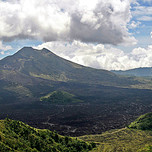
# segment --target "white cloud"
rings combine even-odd
[[[12,49],[12,47],[8,45],[4,45],[0,40],[0,50],[2,50],[6,51]]]
[[[151,3],[152,1],[150,0],[144,0],[142,1]]]
[[[139,16],[140,15],[151,15],[152,13],[152,7],[148,6],[150,7],[146,6],[138,6],[134,7],[135,11],[133,13],[133,15]]]
[[[35,48],[41,49],[45,47],[46,48],[47,48],[58,55],[62,57],[72,61],[83,65],[92,67],[97,68],[111,70],[124,70],[141,67],[151,67],[152,65],[152,46],[148,46],[147,48],[137,48],[133,49],[131,53],[124,53],[124,51],[110,46],[106,47],[105,46],[101,44],[95,45],[88,43],[89,44],[85,43],[79,41],[75,41],[71,43],[63,42],[48,42],[43,44],[36,47]]]
[[[3,55],[6,53],[4,52],[12,49],[12,47],[8,45],[4,45],[0,40],[0,54]]]
[[[151,21],[152,19],[151,14],[152,16],[152,7],[148,6],[150,7],[146,6],[137,6],[133,8],[135,9],[132,13],[132,15],[138,19],[136,20],[145,21]]]
[[[47,39],[48,34],[50,36],[50,40],[54,40],[58,38],[59,37],[64,37],[64,35],[68,29],[67,27],[69,26],[70,19],[67,13],[63,13],[60,9],[60,8],[56,6],[53,2],[48,2],[45,0],[31,0],[33,1],[28,0],[24,1],[25,0],[15,1],[15,0],[11,2],[0,2],[0,12],[1,16],[0,21],[0,38],[3,40],[9,40],[17,38],[20,39],[29,38],[33,38],[46,39]]]
[[[132,44],[136,43],[135,38],[131,36],[128,32],[127,25],[131,18],[130,5],[131,1],[125,0],[77,0],[13,0],[8,0],[4,1],[0,0],[0,35],[0,39],[4,41],[10,41],[16,39],[29,39],[31,38],[46,41],[44,42],[53,41],[64,40],[68,41],[79,40],[85,42],[107,43],[117,45],[115,44],[126,43]]]
[[[152,21],[152,17],[150,16],[142,16],[138,18],[138,20],[143,21]]]
[[[142,23],[138,21],[137,22],[133,21],[128,25],[130,29],[134,29],[138,27],[140,27],[138,26]]]

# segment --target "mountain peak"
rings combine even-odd
[[[23,47],[23,48],[18,51],[18,52],[13,55],[17,56],[15,55],[19,56],[17,55],[21,56],[20,55],[23,57],[23,56],[26,57],[31,56],[35,56],[37,53],[37,55],[40,54],[38,55],[42,54],[43,55],[48,54],[52,54],[56,55],[49,50],[45,48],[44,48],[40,50],[30,47]]]
[[[25,46],[21,49],[32,49],[34,48],[27,46]]]
[[[23,51],[30,51],[35,50],[31,47],[25,47],[21,48],[18,52]]]
[[[25,53],[26,52],[30,53],[28,52],[36,52],[34,51],[40,52],[44,54],[50,53],[48,54],[52,53],[50,54],[55,54],[53,53],[49,50],[45,48],[41,49],[41,50],[31,47],[24,47],[21,49],[16,53],[20,52],[24,53],[23,52]]]
[[[36,50],[31,47],[24,47],[22,48],[17,52],[13,55],[19,54],[23,54],[21,55],[29,53],[30,51],[30,53],[34,51],[34,50]]]

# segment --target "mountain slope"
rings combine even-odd
[[[115,74],[124,75],[134,76],[143,77],[151,77],[152,75],[152,68],[150,67],[146,67],[142,68],[138,68],[124,71],[119,70],[121,71],[113,71],[115,70],[111,71],[115,73]]]
[[[95,69],[77,64],[64,59],[56,55],[47,49],[37,50],[30,47],[24,47],[13,55],[0,60],[0,84],[1,82],[0,89],[1,89],[0,96],[0,103],[7,102],[5,103],[11,102],[16,102],[31,101],[38,100],[49,93],[61,89],[66,91],[75,95],[76,91],[73,86],[77,85],[81,87],[79,88],[84,90],[79,91],[79,96],[82,96],[83,92],[86,89],[81,86],[85,84],[87,88],[92,85],[99,85],[119,87],[129,87],[135,85],[142,84],[139,81],[132,78],[119,76],[111,72],[105,70]],[[70,92],[68,91],[69,87],[71,87]],[[7,99],[6,94],[9,94]]]
[[[31,127],[19,121],[18,121],[7,119],[0,121],[0,151],[3,152],[51,152],[61,152],[59,151],[66,152],[75,152],[77,151],[82,152],[86,152],[90,150],[95,146],[94,144],[90,144],[76,139],[72,138],[66,136],[66,137],[60,135],[55,132],[52,132],[48,130],[42,130],[34,128]]]
[[[37,50],[30,47],[24,47],[19,51],[15,54],[11,56],[5,58],[0,61],[0,67],[1,71],[0,73],[1,79],[6,79],[12,82],[27,83],[31,83],[34,81],[33,78],[41,78],[45,80],[61,81],[65,82],[70,81],[76,81],[86,83],[102,84],[107,85],[124,86],[128,86],[129,84],[133,84],[137,83],[136,81],[126,78],[120,77],[116,75],[111,72],[104,70],[100,70],[82,66],[59,57],[48,50],[47,49]]]

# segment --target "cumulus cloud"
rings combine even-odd
[[[91,42],[111,44],[116,45],[122,43],[136,44],[136,39],[129,34],[127,26],[131,18],[130,5],[131,1],[125,0],[76,0],[27,0],[8,0],[4,1],[0,0],[0,35],[0,39],[4,41],[11,41],[15,39],[36,39],[41,40],[46,42],[64,40],[68,41],[79,40],[85,42]]]
[[[138,27],[140,27],[138,26],[142,23],[138,21],[137,22],[133,21],[127,26],[131,29],[134,29]]]
[[[95,45],[88,43],[84,43],[79,41],[75,41],[71,43],[63,42],[50,42],[44,43],[41,45],[34,47],[38,49],[47,48],[55,53],[60,56],[67,59],[72,61],[83,65],[101,69],[114,70],[124,70],[141,67],[151,67],[152,65],[152,46],[148,46],[147,48],[137,48],[133,49],[130,53],[126,53],[122,50],[109,46],[105,46],[102,44]]]

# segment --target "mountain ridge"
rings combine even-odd
[[[20,75],[24,74],[25,75],[31,77],[29,76],[40,78],[58,81],[58,80],[69,81],[77,81],[86,82],[86,80],[90,83],[100,83],[106,85],[108,85],[108,83],[111,83],[111,85],[126,85],[129,83],[136,83],[135,81],[120,77],[113,73],[109,71],[100,69],[96,69],[88,67],[83,66],[72,62],[62,58],[58,56],[46,49],[38,50],[34,49],[30,47],[25,47],[13,55],[0,60],[0,66],[1,70],[5,70],[5,73],[9,72],[8,71],[20,73]]]

